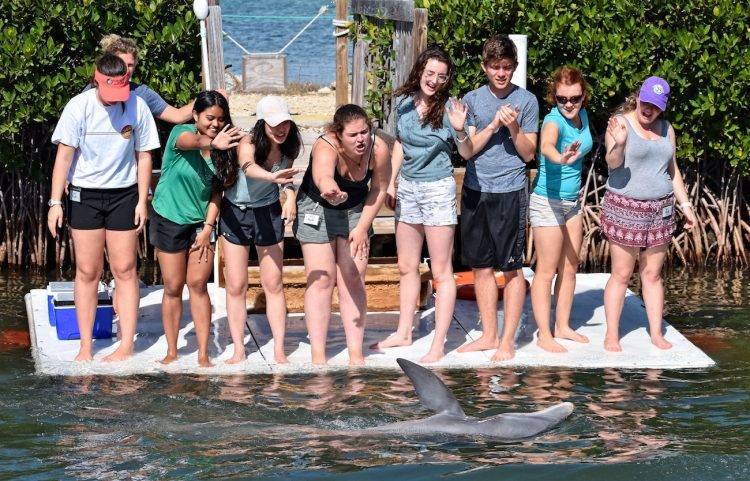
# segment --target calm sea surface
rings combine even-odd
[[[328,10],[315,21],[287,50],[288,81],[313,83],[327,85],[335,80],[335,42],[332,23],[335,12],[334,3],[330,0],[277,0],[271,1],[221,0],[223,30],[251,53],[266,52],[277,52],[301,30],[318,12],[321,6],[329,6]],[[231,69],[235,74],[240,75],[243,51],[225,37],[224,44],[225,63],[233,65]]]
[[[508,444],[481,439],[438,437],[420,439],[354,436],[351,430],[425,416],[406,377],[394,372],[365,371],[319,375],[205,377],[196,375],[67,378],[35,376],[29,349],[12,345],[27,328],[22,298],[29,288],[45,285],[47,277],[25,273],[0,273],[0,379],[0,479],[47,480],[80,479],[361,479],[416,480],[441,478],[503,480],[750,480],[750,271],[725,273],[677,271],[668,276],[667,318],[718,362],[716,368],[694,371],[644,370],[625,371],[506,368],[441,373],[468,414],[485,416],[508,411],[530,411],[561,401],[573,401],[577,411],[557,429],[533,440]]]

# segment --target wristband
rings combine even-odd
[[[693,207],[693,205],[692,203],[688,201],[689,202],[684,202],[677,205],[682,209],[691,208]]]
[[[242,172],[245,173],[246,173],[247,168],[251,165],[252,161],[246,161],[241,167]]]
[[[216,224],[213,224],[206,222],[203,223],[204,226],[208,226],[212,228],[214,231],[216,227]]]
[[[456,140],[458,143],[462,143],[466,141],[469,137],[468,134],[465,134],[462,140],[459,136],[456,136]],[[459,131],[462,132],[464,131]]]

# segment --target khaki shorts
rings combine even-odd
[[[575,200],[555,199],[548,198],[532,192],[529,199],[529,216],[531,227],[548,227],[561,226],[565,225],[567,221],[582,213],[582,207],[580,199]]]

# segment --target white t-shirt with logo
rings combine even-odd
[[[153,150],[159,148],[160,144],[155,122],[145,101],[132,93],[126,102],[118,102],[110,106],[104,106],[98,98],[96,89],[91,89],[72,98],[65,107],[52,136],[52,143],[57,144],[62,143],[76,149],[68,176],[68,180],[72,185],[85,188],[118,188],[129,187],[137,183],[136,152]]]

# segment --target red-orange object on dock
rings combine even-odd
[[[4,330],[0,332],[0,350],[14,349],[19,348],[28,348],[30,345],[30,338],[29,331],[25,330]]]

